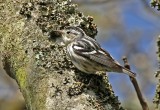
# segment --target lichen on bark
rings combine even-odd
[[[157,54],[158,59],[159,67],[155,74],[155,76],[158,80],[158,82],[156,88],[155,95],[153,101],[153,102],[155,105],[155,110],[158,110],[160,107],[159,108],[160,100],[160,35],[157,40],[157,45],[158,49]]]
[[[33,0],[30,2],[27,0],[8,0],[0,3],[0,20],[1,18],[0,25],[0,50],[3,55],[4,63],[9,66],[7,67],[16,79],[18,83],[25,98],[28,110],[85,110],[83,109],[92,110],[123,110],[119,103],[118,99],[114,94],[106,76],[86,75],[88,74],[83,73],[76,69],[67,56],[65,47],[63,48],[54,42],[49,39],[49,37],[55,37],[52,31],[57,29],[61,29],[67,26],[73,25],[81,27],[86,33],[88,35],[94,38],[97,33],[97,27],[93,22],[93,18],[89,16],[85,17],[82,13],[77,10],[77,5],[73,4],[68,0]]]

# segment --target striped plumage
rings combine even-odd
[[[93,38],[89,37],[85,34],[83,30],[77,27],[68,27],[65,29],[60,31],[58,31],[62,33],[62,36],[63,40],[67,47],[67,52],[73,64],[80,70],[86,73],[89,73],[94,74],[98,71],[105,71],[112,72],[125,73],[131,76],[131,77],[135,77],[136,74],[127,69],[123,67],[111,57],[109,53],[103,49],[101,47]]]

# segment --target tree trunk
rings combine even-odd
[[[69,25],[78,25],[90,36],[94,37],[97,33],[96,25],[92,23],[94,22],[92,17],[86,17],[81,13],[77,11],[77,6],[69,2],[69,0],[33,0],[30,2],[28,2],[32,0],[2,0],[0,3],[0,50],[3,56],[3,61],[6,70],[9,75],[15,78],[19,85],[24,97],[26,101],[26,105],[28,110],[123,110],[108,81],[107,76],[102,76],[88,75],[77,70],[69,60],[67,56],[65,51],[66,49],[61,47],[53,41],[49,40],[49,36],[56,39],[56,35],[52,34],[52,30],[59,29]]]
[[[157,71],[155,72],[155,76],[158,80],[158,82],[156,86],[155,96],[154,97],[153,102],[155,105],[155,110],[159,110],[160,108],[160,35],[157,40],[157,45],[158,49],[157,54],[157,58],[159,63],[159,67]]]

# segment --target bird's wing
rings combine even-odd
[[[110,68],[114,67],[120,64],[114,60],[107,51],[103,50],[100,46],[95,40],[91,38],[90,40],[90,38],[86,39],[88,38],[84,38],[80,40],[77,40],[75,44],[73,45],[73,49],[75,52],[76,53],[84,57],[86,57],[96,62],[106,66]]]
[[[112,57],[108,52],[103,50],[104,49],[102,49],[98,50],[95,54],[91,54],[90,56],[90,60],[91,59],[95,61],[108,67],[111,68],[116,66],[120,64],[119,63],[115,61]]]

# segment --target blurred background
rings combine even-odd
[[[156,42],[158,35],[160,35],[160,12],[150,7],[150,0],[74,0],[78,5],[79,10],[83,12],[85,16],[89,15],[94,17],[94,23],[96,23],[98,28],[98,34],[96,38],[97,40],[102,46],[105,49],[121,64],[123,65],[122,57],[125,56],[127,57],[132,70],[137,73],[137,79],[140,87],[145,98],[149,104],[150,109],[153,110],[153,105],[152,101],[154,96],[157,80],[155,79],[154,74],[158,67],[157,63],[157,59],[156,52],[157,51]],[[124,107],[129,110],[142,110],[140,105],[133,87],[127,75],[123,74],[109,73],[109,79],[113,89]]]

